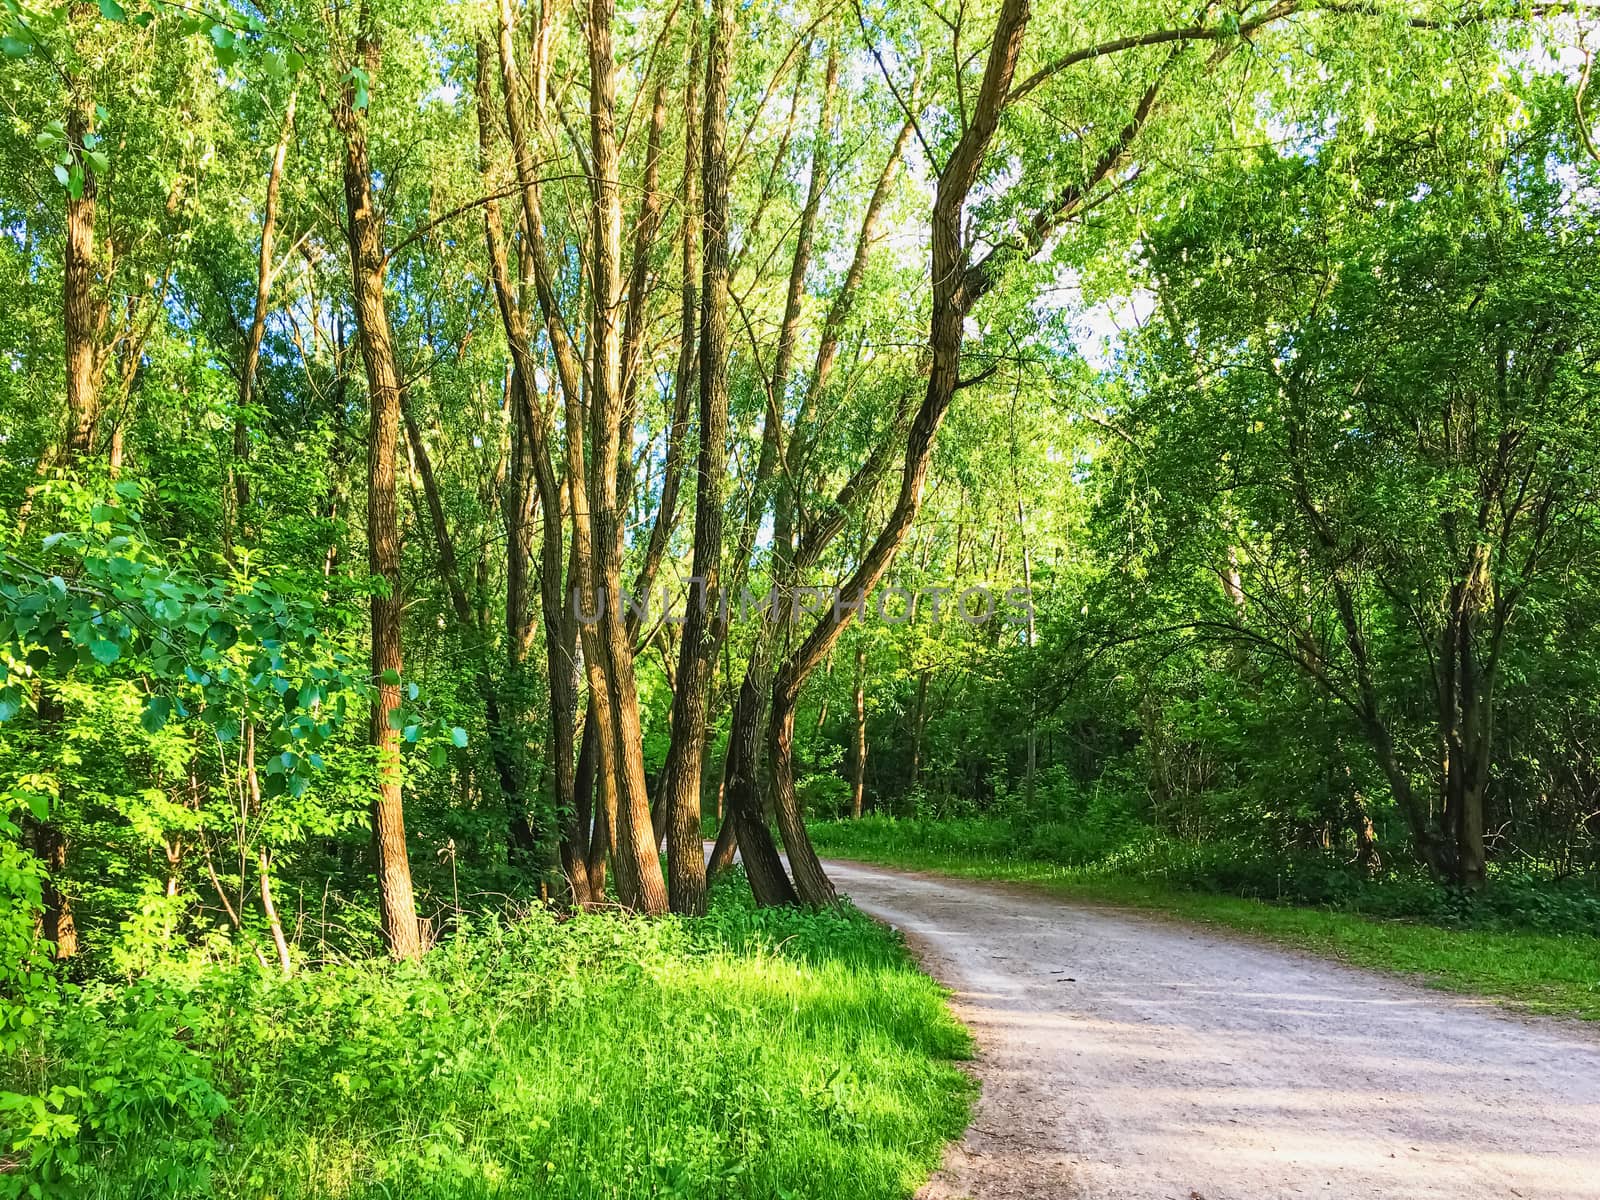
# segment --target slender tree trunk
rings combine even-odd
[[[586,710],[575,781],[580,827],[588,831],[586,865],[593,897],[596,903],[604,898],[607,865],[615,838],[615,813],[609,798],[599,795],[596,787],[599,726],[592,704]]]
[[[917,673],[917,683],[911,716],[911,758],[909,781],[912,788],[917,787],[920,781],[924,732],[926,721],[926,707],[928,686],[931,670],[925,667]]]
[[[1019,486],[1017,504],[1017,517],[1022,549],[1024,588],[1030,598],[1026,616],[1025,633],[1031,668],[1032,654],[1036,639],[1034,612],[1031,600],[1032,588],[1031,552],[1027,534],[1025,512]],[[1026,732],[1024,793],[1027,806],[1032,811],[1035,797],[1037,759],[1037,718],[1035,697],[1030,694],[1028,705],[1028,724]]]
[[[37,823],[33,829],[33,852],[49,873],[42,882],[42,910],[40,935],[54,946],[54,958],[62,960],[74,957],[79,947],[74,915],[70,898],[63,886],[63,878],[67,862],[68,841],[58,822],[46,821]]]
[[[473,680],[484,707],[490,754],[497,784],[507,811],[508,854],[511,859],[536,856],[540,844],[525,799],[512,741],[512,731],[504,717],[500,694],[483,661],[472,663]],[[470,639],[481,642],[484,631],[461,582],[458,561],[445,516],[442,497],[425,440],[402,393],[401,413],[435,536],[439,573],[445,582],[457,626]],[[520,630],[508,630],[510,665],[514,667],[519,659]],[[508,557],[521,533],[508,526]],[[508,579],[516,576],[508,570]]]
[[[730,818],[723,821],[709,857],[707,869],[708,879],[713,880],[724,871],[731,866],[738,851],[734,822]]]
[[[763,904],[791,903],[797,898],[772,839],[759,801],[762,727],[776,646],[788,621],[780,600],[767,628],[758,632],[732,714],[729,739],[725,796],[728,818],[756,899]],[[836,43],[830,50],[806,199],[800,218],[772,372],[766,386],[767,404],[760,460],[752,488],[752,500],[737,554],[741,562],[747,558],[767,503],[768,482],[775,470],[784,415],[784,400],[799,330],[805,280],[812,256],[816,221],[827,180],[831,138],[831,111],[838,78],[838,49]],[[777,490],[774,532],[774,583],[780,587],[793,582],[794,504],[792,481]]]
[[[276,949],[281,972],[286,978],[293,973],[292,959],[282,924],[273,899],[270,877],[270,858],[267,846],[261,845],[258,852],[258,870],[260,899]]]
[[[509,275],[499,205],[491,200],[484,210],[485,236],[493,283],[514,364],[512,379],[524,456],[545,514],[541,536],[540,597],[549,691],[554,808],[563,827],[560,850],[562,866],[575,903],[586,906],[598,898],[590,881],[586,831],[579,813],[575,759],[579,677],[576,652],[577,624],[566,606],[563,586],[562,493],[549,440],[550,419],[535,390],[540,373],[531,352],[529,323],[517,300]],[[478,107],[480,166],[487,192],[492,190],[494,52],[486,41],[478,41],[476,95]],[[522,155],[527,151],[508,30],[502,34],[506,56],[500,66],[508,124],[514,125],[519,177],[531,185],[533,176],[523,170]]]
[[[515,20],[509,0],[499,0],[499,54],[507,120],[523,200],[527,255],[566,410],[567,487],[571,502],[570,593],[592,609],[611,601],[594,621],[579,621],[589,699],[585,754],[579,754],[580,776],[586,755],[594,774],[597,811],[617,814],[619,787],[629,785],[629,838],[625,853],[617,854],[620,896],[626,906],[661,912],[666,906],[665,885],[655,853],[642,854],[636,841],[648,842],[648,801],[644,791],[641,738],[621,770],[616,749],[618,726],[638,732],[637,693],[633,678],[630,646],[617,675],[618,656],[611,653],[612,630],[625,631],[616,611],[620,588],[608,569],[621,570],[615,531],[616,456],[618,449],[616,390],[620,373],[615,290],[621,237],[614,136],[614,65],[611,52],[611,14],[602,1],[599,23],[591,11],[591,123],[593,140],[609,144],[604,157],[609,177],[597,161],[595,241],[606,240],[606,252],[598,252],[593,277],[604,300],[593,301],[592,360],[600,368],[588,373],[599,383],[592,398],[584,394],[585,370],[565,326],[543,230],[542,195],[522,111],[523,84],[515,62]],[[587,426],[594,441],[595,483],[610,496],[591,501],[583,432]],[[533,93],[536,109],[542,109],[544,67],[536,60]],[[632,713],[614,717],[614,698],[633,701]],[[547,45],[549,12],[544,12],[535,47]],[[588,863],[591,893],[600,895],[592,855]],[[604,561],[596,561],[597,546],[604,548]]]
[[[270,853],[265,843],[258,843],[257,854],[258,888],[263,911],[275,946],[281,972],[286,977],[292,974],[292,961],[283,928],[273,900],[270,878]],[[256,728],[253,721],[246,724],[244,732],[244,784],[249,815],[260,815],[262,801],[256,754]],[[244,859],[241,845],[240,912],[243,908],[244,878]],[[237,914],[229,904],[229,910],[237,929],[241,927]],[[241,821],[241,841],[245,827]]]
[[[297,92],[291,91],[286,104],[280,135],[271,160],[266,188],[259,248],[256,288],[251,324],[246,337],[240,381],[238,405],[233,431],[233,463],[229,465],[233,483],[234,536],[248,540],[253,534],[248,517],[250,502],[250,480],[245,466],[249,458],[249,409],[253,401],[274,274],[273,253],[282,178],[295,120]]]
[[[863,816],[867,753],[867,733],[865,688],[866,666],[866,643],[861,639],[856,647],[853,697],[855,720],[855,735],[852,763],[852,817],[859,820]]]
[[[676,518],[684,466],[686,437],[692,403],[696,394],[696,374],[698,365],[697,334],[699,315],[698,285],[701,227],[700,175],[701,171],[701,135],[698,90],[702,50],[697,18],[689,26],[690,57],[684,96],[684,168],[680,190],[681,219],[681,267],[682,273],[678,361],[676,365],[674,400],[667,431],[667,446],[657,511],[643,563],[635,582],[634,595],[648,595],[653,588]],[[630,627],[635,637],[638,629]]]
[[[758,778],[762,728],[761,714],[765,707],[771,675],[770,635],[755,638],[747,671],[736,700],[732,716],[728,754],[726,799],[728,838],[725,852],[730,855],[735,841],[756,901],[764,905],[795,904],[797,895],[782,862],[761,809]],[[719,835],[719,849],[723,849],[723,838]],[[720,856],[714,853],[714,864]]]
[[[850,267],[824,321],[816,359],[784,456],[785,487],[777,488],[774,527],[774,579],[779,588],[793,583],[800,572],[815,563],[884,470],[908,409],[904,406],[878,448],[842,487],[831,506],[832,516],[817,522],[797,548],[796,497],[789,491],[804,474],[810,417],[832,374],[842,332],[865,274],[891,184],[914,124],[908,117],[901,129],[866,210]],[[774,626],[757,636],[732,715],[725,778],[725,806],[752,884],[760,903],[784,903],[795,898],[766,827],[758,800],[763,741],[776,648],[789,614],[774,613]],[[812,155],[811,182],[801,219],[769,397],[766,434],[754,489],[755,496],[737,556],[741,563],[748,557],[756,526],[765,510],[767,478],[771,475],[782,414],[776,399],[785,387],[796,334],[805,274],[809,264],[811,233],[828,168],[826,134]],[[824,124],[838,65],[830,54],[829,82],[824,91]],[[725,848],[719,837],[718,853],[732,856],[731,839]]]
[[[375,693],[368,736],[377,756],[378,783],[372,806],[373,845],[385,942],[393,958],[416,959],[423,951],[412,886],[403,815],[398,731],[391,727],[391,716],[400,706],[402,598],[395,465],[401,409],[400,385],[384,296],[385,259],[381,222],[374,205],[363,110],[354,106],[353,84],[347,86],[335,112],[345,141],[344,181],[354,297],[369,394],[368,474],[368,543],[370,572],[384,582],[371,601],[371,668]],[[363,7],[356,51],[369,77],[376,74],[381,53],[370,32],[370,13]]]

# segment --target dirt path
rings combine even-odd
[[[831,877],[862,909],[901,928],[929,970],[954,990],[956,1011],[977,1035],[982,1096],[971,1128],[922,1195],[930,1200],[1082,1197],[1086,1200],[1240,1200],[1316,1196],[1340,1200],[1440,1197],[1600,1198],[1600,1039],[1567,1023],[1525,1021],[1478,1004],[1333,964],[1136,914],[1086,907],[1013,889],[830,862]]]

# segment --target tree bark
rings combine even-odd
[[[899,494],[883,529],[841,591],[845,602],[821,616],[803,643],[786,658],[774,681],[769,731],[775,801],[790,863],[803,900],[813,906],[831,905],[836,897],[806,832],[793,785],[793,722],[801,687],[856,615],[857,607],[881,580],[906,537],[919,508],[935,437],[958,386],[964,320],[971,307],[995,283],[994,273],[970,267],[961,221],[964,205],[995,133],[1015,68],[1029,14],[1028,0],[1003,0],[988,56],[984,77],[969,123],[939,176],[932,216],[932,312],[930,322],[930,368],[926,391],[908,434]]]
[[[671,720],[671,740],[662,784],[667,812],[667,842],[673,911],[694,915],[704,914],[706,901],[706,866],[700,831],[700,799],[708,688],[711,684],[718,641],[712,613],[722,600],[723,482],[726,470],[729,403],[727,371],[729,284],[729,211],[726,115],[734,23],[732,0],[719,0],[714,9],[708,64],[703,143],[704,259],[699,342],[699,443],[691,588],[687,597]]]
[[[398,959],[418,959],[423,950],[414,899],[404,825],[398,731],[391,727],[391,716],[400,706],[402,600],[395,466],[400,418],[400,384],[384,296],[385,257],[381,221],[374,204],[363,110],[354,106],[354,84],[349,84],[334,111],[345,142],[344,187],[355,306],[369,395],[367,534],[370,572],[382,581],[371,602],[371,668],[375,697],[371,711],[369,740],[376,753],[378,781],[371,807],[373,843],[384,939],[391,955]],[[370,79],[376,76],[381,54],[368,8],[362,7],[356,52]]]
[[[699,259],[701,232],[700,176],[701,172],[701,135],[698,91],[702,51],[698,19],[689,24],[690,55],[684,97],[684,168],[680,190],[681,220],[681,266],[682,274],[679,341],[673,404],[667,430],[667,443],[659,501],[643,563],[636,578],[634,595],[648,595],[653,587],[675,523],[680,494],[690,407],[696,395]]]
[[[82,179],[78,195],[67,194],[63,305],[68,419],[65,447],[65,459],[71,463],[92,454],[98,416],[99,342],[104,311],[95,289],[95,248],[98,183],[84,149],[84,139],[93,131],[94,101],[83,79],[73,78],[66,127],[68,142]],[[91,5],[75,2],[70,9],[71,22],[77,26],[93,19]]]
[[[605,704],[596,713],[608,726],[600,735],[599,775],[602,791],[609,787],[616,803],[617,839],[613,849],[620,898],[626,907],[654,915],[668,908],[666,886],[652,836],[632,643],[623,609],[618,499],[619,426],[623,408],[619,306],[621,247],[620,169],[615,127],[616,80],[612,31],[614,0],[590,0],[588,25],[590,124],[594,196],[590,340],[593,356],[590,414],[591,474],[588,501],[592,550],[598,570],[591,571],[592,581],[603,588],[605,598],[590,652],[602,666],[600,682]]]
[[[94,102],[86,81],[74,75],[69,78],[67,137],[82,184],[77,196],[67,195],[63,283],[63,323],[67,403],[67,426],[61,463],[70,469],[92,453],[98,413],[99,345],[104,308],[95,288],[95,236],[97,180],[86,153],[84,140],[93,130]],[[57,819],[46,819],[32,830],[35,852],[48,871],[42,885],[41,935],[54,945],[54,955],[59,961],[76,956],[79,946],[71,899],[65,886],[68,840]],[[63,705],[51,684],[42,680],[38,709],[39,724],[47,735],[58,734],[66,718]],[[69,20],[77,35],[87,34],[83,27],[94,22],[94,7],[79,0],[69,7]]]

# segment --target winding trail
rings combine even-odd
[[[982,1095],[971,1126],[921,1195],[928,1200],[1082,1197],[1086,1200],[1263,1200],[1280,1197],[1600,1199],[1600,1037],[1574,1023],[1520,1019],[1487,1005],[1153,916],[1075,904],[1026,890],[830,861],[831,878],[861,909],[900,928],[927,969],[953,990],[956,1013],[976,1034]]]

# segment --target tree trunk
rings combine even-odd
[[[77,195],[67,193],[63,285],[63,323],[67,403],[67,426],[61,461],[69,469],[92,453],[98,413],[99,344],[104,307],[96,294],[94,265],[97,179],[85,153],[84,138],[93,131],[94,100],[82,78],[70,77],[66,138],[82,183]],[[65,886],[68,840],[57,819],[46,819],[32,829],[35,852],[49,873],[42,883],[41,935],[54,945],[54,956],[61,961],[75,956],[79,948],[70,895]],[[58,736],[65,719],[65,710],[49,681],[42,681],[38,706],[39,723],[47,737]],[[94,7],[80,0],[70,5],[69,20],[78,35],[94,20]]]
[[[924,731],[926,722],[926,706],[928,687],[931,669],[925,668],[918,672],[916,689],[911,716],[911,759],[909,775],[909,783],[912,788],[917,787],[920,781]]]
[[[699,342],[699,444],[691,588],[687,597],[671,721],[671,740],[662,784],[667,811],[669,864],[674,912],[703,915],[706,902],[705,860],[700,831],[700,798],[708,689],[712,681],[718,640],[712,615],[722,598],[723,485],[726,469],[729,402],[727,373],[729,282],[729,207],[726,144],[726,115],[734,20],[732,0],[718,0],[714,10],[707,70],[702,169],[704,205],[704,259]]]
[[[598,721],[591,705],[586,709],[580,750],[577,761],[575,785],[580,827],[589,831],[586,853],[586,864],[593,900],[598,903],[604,899],[607,865],[615,837],[615,815],[609,799],[598,794],[596,786],[597,766]]]
[[[498,202],[485,204],[484,220],[490,272],[514,364],[512,381],[523,453],[545,514],[541,538],[540,597],[549,691],[554,810],[563,827],[560,850],[563,870],[576,905],[588,905],[600,898],[590,877],[586,828],[579,808],[575,760],[579,677],[576,652],[577,624],[566,605],[563,586],[562,493],[548,436],[550,419],[535,390],[540,373],[530,348],[530,327],[511,284]],[[486,190],[492,192],[494,52],[485,40],[477,43],[476,99],[478,106],[480,167]],[[519,177],[531,185],[531,175],[522,170],[522,156],[527,150],[508,31],[501,44],[506,57],[500,63],[508,123],[514,128]],[[520,656],[512,670],[520,670]]]
[[[863,639],[856,647],[853,697],[854,701],[855,733],[852,761],[852,818],[859,819],[863,816],[867,753],[867,732],[865,695],[866,647]]]
[[[38,822],[33,829],[33,852],[48,872],[41,885],[42,910],[40,936],[52,944],[54,957],[61,961],[74,957],[79,947],[71,899],[63,887],[63,876],[67,861],[67,839],[57,822]]]
[[[297,93],[291,90],[286,105],[280,135],[271,160],[266,187],[259,248],[255,297],[251,323],[246,338],[240,380],[238,405],[233,428],[233,463],[229,466],[233,484],[232,502],[234,523],[232,535],[248,541],[253,533],[247,515],[250,503],[250,481],[245,466],[249,458],[249,409],[254,399],[256,381],[274,274],[273,253],[282,177],[294,125]],[[231,545],[224,549],[231,553]]]
[[[590,342],[593,354],[590,414],[592,456],[587,507],[590,517],[591,584],[603,589],[604,601],[596,631],[585,636],[586,650],[599,666],[596,712],[602,723],[599,739],[599,782],[615,799],[618,835],[613,850],[620,898],[626,907],[648,913],[662,913],[669,907],[666,888],[652,836],[632,643],[623,609],[618,494],[620,423],[623,408],[619,306],[621,219],[618,152],[615,127],[615,63],[612,36],[614,0],[590,0],[588,26],[590,123],[594,192]],[[598,596],[593,585],[583,591]]]
[[[350,84],[335,110],[345,142],[344,183],[355,306],[369,395],[368,478],[368,535],[369,570],[384,582],[371,601],[371,671],[375,694],[368,737],[376,753],[379,780],[372,804],[372,833],[384,938],[391,955],[399,960],[419,958],[423,950],[415,908],[404,826],[398,731],[391,727],[391,715],[400,707],[401,637],[402,605],[395,465],[400,417],[400,385],[384,297],[385,258],[381,222],[374,205],[365,130],[365,111],[354,106],[354,84]],[[381,53],[370,31],[370,12],[363,7],[356,49],[369,77],[376,74]]]
[[[841,591],[844,601],[820,617],[809,636],[785,661],[774,679],[770,732],[774,796],[791,868],[807,904],[832,904],[834,892],[809,840],[796,802],[792,759],[794,710],[805,681],[827,654],[890,566],[917,515],[936,434],[958,387],[964,319],[974,303],[994,284],[995,274],[968,265],[969,249],[963,242],[961,213],[999,122],[1017,60],[1028,15],[1028,0],[1003,0],[973,115],[939,177],[932,217],[932,312],[930,322],[930,369],[924,398],[908,432],[900,490],[885,526]]]
[[[707,869],[708,879],[713,880],[731,865],[738,851],[734,822],[730,818],[723,820],[709,858]]]
[[[752,891],[759,905],[794,904],[798,898],[782,862],[761,809],[758,778],[762,729],[761,714],[765,709],[771,672],[769,637],[757,636],[752,646],[750,662],[732,713],[728,757],[726,795],[727,825],[737,845]]]
[[[64,276],[64,328],[68,422],[64,455],[69,463],[92,454],[98,414],[99,341],[104,310],[94,291],[97,179],[83,149],[85,137],[93,131],[94,102],[82,80],[73,79],[66,131],[82,183],[77,196],[67,195]],[[70,11],[74,26],[92,18],[90,5],[74,2]]]

